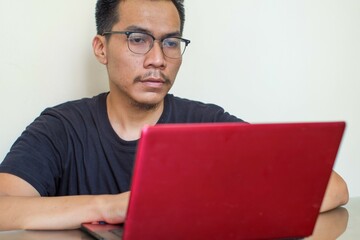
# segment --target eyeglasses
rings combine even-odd
[[[185,39],[178,37],[168,37],[158,40],[150,34],[142,32],[124,31],[109,31],[102,34],[103,36],[113,34],[125,34],[127,37],[127,41],[128,47],[130,51],[136,54],[146,54],[151,50],[154,45],[154,41],[156,40],[161,43],[161,47],[163,54],[167,57],[176,59],[177,58],[181,58],[186,48],[190,42],[190,40]]]

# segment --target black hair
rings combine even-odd
[[[98,0],[96,4],[96,11],[95,15],[96,21],[97,34],[101,35],[102,34],[107,31],[111,31],[113,25],[117,23],[118,22],[120,17],[117,10],[119,5],[122,0]],[[184,0],[171,0],[175,6],[179,14],[180,18],[180,30],[181,34],[183,33],[185,18]]]

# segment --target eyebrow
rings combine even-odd
[[[153,36],[154,34],[150,31],[146,29],[135,25],[130,25],[132,26],[129,26],[124,30],[128,31],[132,31],[145,33],[149,34]],[[163,39],[169,37],[181,37],[181,35],[180,31],[174,31],[176,32],[171,32],[166,34],[160,37]]]

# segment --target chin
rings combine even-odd
[[[157,93],[156,95],[158,96],[146,97],[139,99],[133,99],[132,104],[134,106],[137,108],[145,110],[151,110],[155,109],[163,103],[164,98],[166,94],[164,96],[163,93],[160,97]]]

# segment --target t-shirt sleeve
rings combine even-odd
[[[0,172],[13,174],[23,179],[29,183],[39,192],[41,196],[51,196],[56,194],[56,187],[57,181],[61,176],[61,171],[62,167],[61,160],[66,144],[66,137],[63,125],[56,117],[47,114],[43,114],[30,125],[26,129],[16,141],[13,145],[0,166]]]

